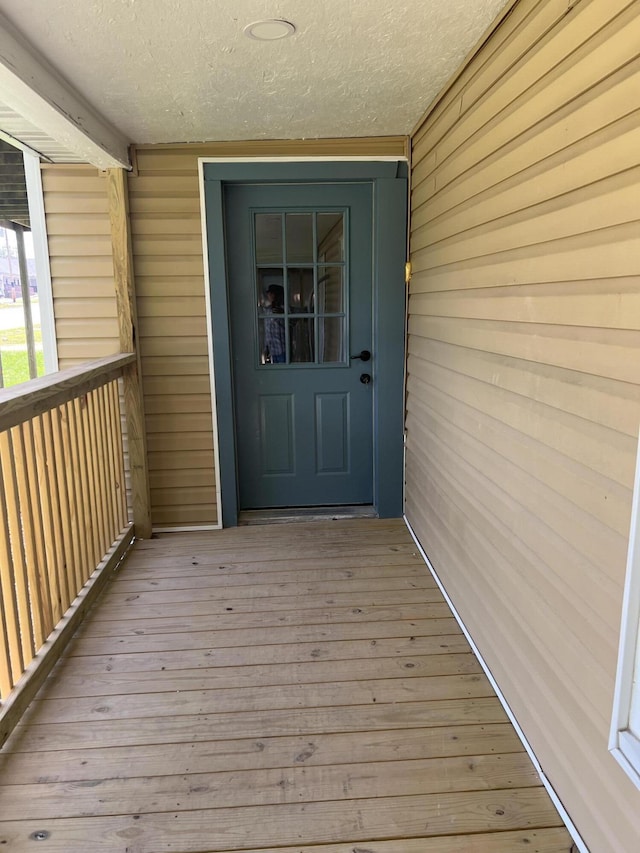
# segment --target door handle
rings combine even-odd
[[[371,352],[367,350],[362,350],[359,354],[351,356],[351,360],[361,360],[365,363],[371,359]]]

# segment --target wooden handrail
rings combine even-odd
[[[88,393],[109,381],[120,376],[125,368],[137,360],[134,353],[125,353],[106,357],[52,374],[35,379],[7,389],[0,390],[0,432],[7,430],[73,399]]]
[[[108,575],[120,561],[136,535],[127,508],[125,458],[122,425],[128,373],[136,369],[136,355],[121,353],[0,391],[0,747],[6,739],[51,668]]]

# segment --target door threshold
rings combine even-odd
[[[378,518],[377,512],[372,505],[357,506],[300,507],[253,510],[245,510],[240,512],[238,518],[238,525],[241,526],[311,521],[340,520],[354,518]]]

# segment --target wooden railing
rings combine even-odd
[[[52,666],[109,572],[120,560],[133,539],[133,527],[128,518],[118,381],[135,361],[135,356],[125,353],[0,391],[0,746],[5,740]]]

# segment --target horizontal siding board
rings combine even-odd
[[[66,294],[63,298],[54,298],[54,314],[59,320],[70,319],[85,320],[88,314],[95,321],[106,318],[113,322],[113,297],[95,298],[91,290],[84,298],[70,297]],[[113,327],[111,323],[106,327],[110,336],[113,331]]]
[[[637,371],[634,358],[640,344],[640,335],[635,331],[533,324],[509,323],[412,315],[409,324],[410,334],[470,348],[508,356],[620,381],[637,382]]]
[[[182,413],[174,413],[152,414],[146,413],[146,422],[147,434],[150,435],[157,433],[180,433],[184,432],[185,425]],[[201,412],[197,413],[191,412],[189,416],[189,427],[191,432],[210,432],[212,428],[212,420],[210,412]]]
[[[164,375],[166,376],[155,376],[143,377],[143,383],[145,395],[169,396],[178,396],[200,394],[204,396],[210,397],[211,390],[209,377],[200,375],[182,376]]]
[[[203,285],[202,276],[182,277],[176,277],[164,276],[160,277],[138,276],[136,280],[136,291],[140,302],[146,299],[169,297],[174,298],[178,295],[182,297],[197,297],[203,300]]]
[[[575,525],[566,529],[564,534],[568,541],[579,535],[583,525],[588,524],[591,531],[600,531],[592,546],[595,558],[600,558],[610,542],[613,547],[607,554],[608,559],[620,549],[618,536],[626,540],[630,516],[630,495],[629,490],[558,451],[549,445],[509,425],[501,417],[495,417],[444,392],[432,385],[425,389],[429,399],[433,399],[432,410],[437,406],[438,414],[449,421],[451,425],[473,436],[489,448],[501,454],[507,463],[511,463],[528,473],[537,481],[531,488],[543,491],[550,489],[564,501],[576,505]],[[587,535],[581,546],[591,543],[592,537]],[[412,377],[411,382],[420,381]],[[419,368],[412,367],[419,374]]]
[[[214,461],[214,456],[213,451],[209,450],[202,451],[193,449],[186,450],[182,447],[168,452],[164,451],[152,451],[148,453],[149,468],[150,472],[163,471],[203,469],[207,468],[213,471]]]
[[[492,427],[486,418],[476,417],[476,431],[462,429],[450,419],[442,416],[448,409],[442,402],[442,395],[436,394],[431,408],[414,401],[410,410],[415,419],[415,431],[425,441],[425,433],[439,450],[435,455],[453,478],[458,471],[458,483],[466,483],[470,492],[479,495],[484,508],[507,526],[513,539],[522,543],[530,561],[540,560],[546,570],[549,585],[570,601],[575,588],[580,587],[581,595],[578,601],[579,619],[590,619],[609,650],[617,644],[617,633],[610,628],[619,609],[619,587],[608,577],[601,558],[604,553],[608,559],[624,559],[626,552],[626,539],[586,513],[577,512],[571,501],[555,492],[548,484],[542,483],[498,450],[490,447],[484,439],[484,433]],[[579,563],[572,560],[576,551],[580,557]],[[490,481],[483,471],[493,471]]]
[[[210,470],[195,469],[167,470],[155,470],[150,473],[150,485],[152,489],[173,489],[199,487],[215,488],[215,480]]]
[[[148,394],[145,398],[146,405],[145,408],[146,415],[155,414],[160,414],[181,413],[186,410],[192,413],[206,412],[211,413],[212,408],[210,395],[206,394],[184,395],[174,395],[170,396],[162,395],[154,395]]]
[[[491,539],[485,535],[486,517],[479,497],[468,493],[462,485],[447,476],[444,481],[439,477],[428,482],[427,498],[422,492],[422,497],[431,508],[439,503],[442,523],[449,529],[464,518],[460,538],[475,555],[466,559],[466,566],[457,583],[477,587],[483,600],[491,596],[492,583],[499,584],[488,612],[501,613],[511,607],[518,615],[518,627],[512,624],[510,636],[524,668],[529,654],[536,664],[535,673],[546,684],[542,694],[548,702],[556,701],[569,713],[581,717],[581,724],[589,728],[592,736],[603,728],[610,713],[614,680],[606,675],[606,667],[592,657],[584,661],[584,645],[575,632],[576,622],[563,619],[568,609],[562,598],[547,591],[543,593],[532,579],[539,574],[536,563],[519,558],[510,538],[498,527],[491,525]],[[483,568],[481,579],[472,585],[471,579],[480,564]],[[536,636],[535,650],[523,653],[531,636]],[[615,647],[608,648],[608,664],[615,663]],[[594,649],[599,638],[596,634],[592,643]],[[428,476],[423,469],[418,468],[424,478]],[[471,624],[477,624],[477,619],[471,618]],[[601,657],[607,651],[600,648]]]
[[[640,327],[640,295],[636,279],[630,276],[625,278],[552,283],[496,288],[482,288],[460,291],[441,291],[433,293],[419,293],[411,296],[412,314],[511,322],[571,326],[588,326],[600,328],[638,331]]]
[[[527,197],[527,186],[523,186],[523,194],[517,202],[513,188],[509,205],[516,209],[505,212],[502,206],[503,196],[494,197],[486,206],[481,205],[466,222],[460,222],[458,218],[441,223],[439,227],[431,222],[415,232],[415,251],[420,252],[422,244],[427,244],[421,259],[427,268],[490,255],[497,252],[585,234],[618,225],[638,222],[637,200],[640,194],[640,169],[636,167],[565,194],[559,193],[549,200],[539,200],[540,190],[531,189],[531,195]],[[640,127],[635,135],[635,143],[640,147]]]
[[[191,483],[186,487],[178,487],[173,484],[167,487],[151,487],[151,496],[154,509],[180,507],[192,505],[214,505],[216,500],[215,484],[211,483],[204,486],[197,486]]]
[[[188,296],[178,291],[171,296],[152,295],[139,298],[138,302],[139,312],[139,317],[193,317],[202,318],[205,311],[205,300],[203,295]]]
[[[184,433],[165,432],[163,433],[151,433],[147,435],[147,444],[149,452],[169,452],[181,449],[185,440]],[[189,431],[187,439],[189,448],[195,451],[199,450],[206,451],[212,446],[212,432],[209,428],[209,430],[198,432]]]
[[[178,337],[174,338],[163,338],[159,336],[142,339],[140,343],[140,350],[144,358],[159,356],[167,357],[178,356],[203,356],[208,357],[208,347],[206,335],[200,335],[195,337],[185,338]]]
[[[58,357],[60,365],[64,368],[74,366],[110,355],[118,354],[120,345],[111,338],[103,339],[93,339],[89,341],[78,339],[59,339],[58,344]]]
[[[160,507],[152,507],[152,523],[157,526],[166,527],[180,526],[215,525],[217,516],[217,508],[215,501],[207,504],[193,504],[180,506]]]
[[[50,244],[52,238],[57,237],[67,238],[71,235],[92,237],[99,236],[110,238],[110,223],[108,218],[100,214],[85,215],[81,216],[72,214],[61,214],[47,213],[47,232]]]
[[[114,281],[112,276],[99,277],[92,275],[89,289],[86,282],[81,279],[58,277],[56,280],[57,291],[60,299],[81,299],[89,297],[95,299],[110,299],[114,305],[114,317],[116,312],[115,303]]]
[[[195,233],[199,230],[201,218],[199,214],[177,216],[173,213],[157,213],[144,216],[131,216],[131,228],[134,239],[134,244],[139,245],[138,241],[142,238],[146,239],[150,237],[165,236],[172,238],[184,235],[191,239],[195,239]]]
[[[509,249],[476,261],[460,262],[443,267],[429,270],[422,263],[418,253],[416,260],[416,278],[412,282],[412,288],[435,290],[456,289],[466,287],[496,286],[558,281],[575,281],[582,277],[591,278],[612,278],[637,275],[640,249],[640,238],[637,225],[632,223],[612,228],[605,228],[583,235],[515,249]],[[420,276],[420,272],[428,272],[428,276]]]
[[[640,84],[640,63],[636,61],[581,97],[543,122],[538,123],[486,157],[475,161],[446,185],[446,192],[437,192],[435,177],[420,185],[412,195],[413,225],[417,228],[429,221],[437,221],[446,214],[468,216],[474,211],[464,204],[473,198],[476,204],[487,203],[490,207],[494,195],[505,193],[522,184],[523,199],[507,195],[501,202],[504,211],[524,209],[529,198],[533,204],[543,199],[540,194],[558,195],[636,165],[633,153],[638,127],[638,111],[632,96]],[[554,182],[541,184],[537,177],[555,168]],[[568,158],[580,161],[580,171],[565,168]],[[602,157],[603,153],[615,158],[616,170]]]
[[[196,356],[186,355],[177,355],[175,356],[160,356],[148,357],[145,366],[145,375],[148,377],[152,376],[181,375],[194,375],[201,374],[209,376],[209,364],[207,355]]]
[[[188,339],[192,337],[202,337],[206,340],[207,331],[205,315],[201,316],[159,317],[140,317],[139,323],[140,339],[159,338],[165,338],[170,337]]]
[[[601,0],[593,0],[581,4],[524,57],[519,65],[468,112],[463,114],[453,130],[448,133],[438,151],[438,162],[442,163],[454,152],[464,151],[464,158],[474,157],[488,146],[499,147],[514,137],[519,130],[543,119],[635,58],[640,24],[633,0],[613,0],[605,5]],[[466,168],[462,160],[455,169],[458,174]],[[591,12],[592,21],[585,21],[585,12]]]
[[[636,791],[607,753],[640,408],[637,353],[640,349],[640,251],[637,200],[640,195],[640,114],[637,97],[640,80],[640,19],[637,0],[581,0],[568,4],[522,0],[421,125],[411,144],[413,155],[407,413],[406,513],[497,679],[558,794],[592,851],[635,850],[640,827]]]
[[[494,32],[474,61],[468,63],[448,90],[413,135],[412,140],[417,168],[430,149],[455,125],[463,110],[463,104],[467,111],[542,38],[563,18],[575,3],[570,0],[521,0],[511,8],[508,16]]]
[[[640,386],[626,382],[617,382],[588,374],[483,351],[475,351],[423,338],[412,338],[408,352],[422,360],[518,394],[626,434],[634,438],[637,434],[637,419],[640,406]],[[416,366],[416,371],[429,369],[428,365]]]

